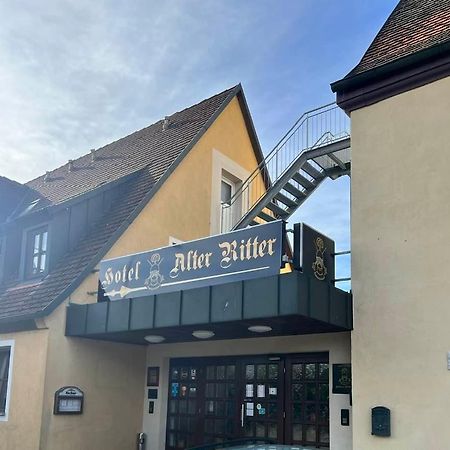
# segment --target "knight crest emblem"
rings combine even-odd
[[[164,280],[164,276],[160,272],[160,266],[162,259],[159,253],[154,253],[148,261],[150,265],[150,272],[148,277],[145,281],[145,285],[148,289],[153,290],[159,288]]]
[[[316,249],[316,258],[312,265],[313,272],[316,278],[321,281],[325,279],[328,272],[325,263],[324,258],[324,254],[326,250],[323,239],[321,237],[317,237],[314,242]]]

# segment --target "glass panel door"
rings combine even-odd
[[[277,357],[257,356],[213,358],[191,358],[172,360],[170,368],[166,444],[168,450],[183,449],[204,444],[224,442],[244,438],[268,440],[277,443],[325,448],[329,447],[329,374],[328,353],[285,355]]]
[[[237,377],[236,362],[223,360],[220,364],[215,364],[211,363],[206,366],[206,375],[204,395],[204,414],[205,418],[204,423],[204,443],[224,442],[235,438],[237,431],[238,424],[237,415],[237,400],[238,382]]]
[[[190,364],[175,364],[171,366],[169,377],[169,392],[166,441],[166,445],[168,449],[184,449],[196,445],[198,439],[200,423],[198,415],[200,408],[200,401],[201,371],[199,365],[193,362]]]
[[[253,357],[243,361],[242,366],[242,377],[244,385],[242,390],[241,405],[241,420],[242,436],[248,438],[257,438],[268,439],[279,444],[283,442],[283,402],[284,396],[283,387],[284,383],[283,362],[281,358],[263,358]]]
[[[307,445],[323,448],[329,447],[329,372],[328,355],[319,354],[315,356],[302,355],[290,356],[286,361],[286,442],[290,444]]]

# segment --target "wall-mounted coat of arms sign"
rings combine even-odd
[[[335,278],[335,242],[331,239],[308,225],[302,223],[294,224],[294,267],[315,278],[318,280],[332,282]]]

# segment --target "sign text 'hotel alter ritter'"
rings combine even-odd
[[[125,298],[133,298],[174,291],[278,274],[281,266],[283,246],[284,224],[281,220],[206,238],[126,256],[102,261],[99,276],[103,294],[111,300],[119,300]]]

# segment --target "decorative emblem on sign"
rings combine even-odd
[[[107,260],[101,262],[99,276],[102,292],[102,297],[110,300],[143,297],[153,294],[172,292],[187,288],[195,288],[215,285],[230,281],[234,281],[278,274],[282,263],[283,240],[285,224],[281,221],[275,221],[270,223],[179,244],[149,251]]]
[[[324,258],[324,254],[326,250],[323,239],[320,237],[316,237],[314,241],[316,249],[316,258],[312,265],[312,268],[314,272],[315,277],[319,280],[324,280],[328,272],[325,263]]]
[[[350,368],[344,367],[341,370],[338,382],[341,386],[347,386],[351,385],[351,381]]]
[[[164,280],[164,276],[160,274],[160,264],[162,261],[161,257],[159,253],[154,253],[148,261],[150,265],[150,270],[149,277],[145,281],[145,285],[148,289],[153,290],[159,288]]]

